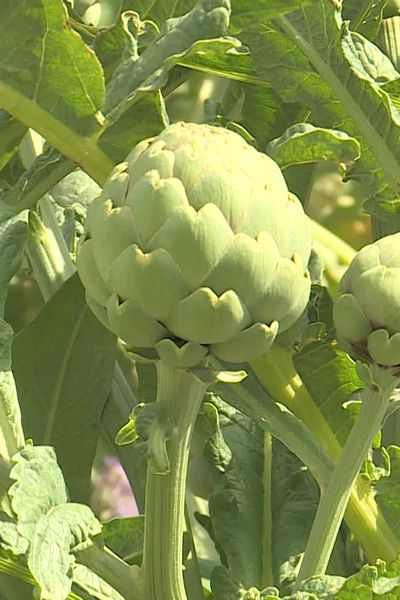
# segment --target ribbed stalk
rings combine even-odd
[[[158,382],[157,400],[160,410],[158,419],[159,425],[151,431],[157,442],[173,426],[173,437],[166,442],[170,469],[167,474],[156,474],[149,464],[147,476],[145,516],[144,569],[145,576],[146,600],[187,600],[182,573],[182,544],[183,540],[186,478],[190,444],[192,429],[208,384],[197,379],[191,372],[180,369],[171,369],[161,362],[157,364]]]

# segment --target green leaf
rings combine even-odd
[[[225,34],[229,18],[229,2],[225,0],[202,0],[188,13],[184,16],[169,20],[165,23],[159,35],[144,51],[138,58],[133,56],[128,59],[117,68],[107,88],[104,108],[108,121],[112,122],[117,118],[134,102],[137,90],[155,90],[165,84],[167,71],[199,40],[218,37]]]
[[[267,152],[279,165],[283,169],[291,165],[311,163],[328,160],[343,163],[349,163],[354,161],[360,157],[360,145],[357,140],[349,136],[343,132],[325,128],[315,127],[308,123],[300,123],[290,127],[284,132],[282,136],[271,141],[267,148]]]
[[[242,81],[248,83],[255,83],[266,88],[267,84],[258,74],[252,63],[250,53],[247,47],[242,44],[238,39],[230,37],[215,39],[196,42],[188,53],[179,59],[178,64],[202,72],[212,75],[219,75],[233,80]]]
[[[324,575],[326,576],[315,576],[302,582],[299,587],[299,591],[304,593],[315,594],[318,600],[330,600],[340,589],[345,581],[344,577]]]
[[[364,387],[356,373],[354,364],[347,354],[340,350],[330,341],[322,341],[309,344],[294,356],[294,363],[306,387],[340,442],[344,443],[353,423],[348,411],[343,410],[343,405],[353,393]]]
[[[79,36],[69,28],[66,11],[61,0],[4,0],[0,7],[0,82],[0,98],[4,90],[17,94],[36,104],[44,112],[51,113],[52,117],[81,134],[86,134],[99,126],[97,112],[104,102],[104,86],[101,67],[94,54],[84,44]]]
[[[253,134],[257,140],[259,149],[268,153],[266,149],[267,143],[272,139],[283,134],[286,127],[288,127],[297,119],[299,112],[299,106],[295,104],[283,104],[281,100],[272,88],[258,85],[244,85],[244,100],[243,102],[241,124]]]
[[[74,583],[90,594],[90,598],[95,598],[99,600],[124,600],[123,596],[113,588],[109,584],[94,573],[84,565],[77,563],[73,565],[72,578]]]
[[[151,364],[137,363],[136,368],[138,375],[138,397],[140,402],[146,403],[155,402],[157,394],[157,373],[155,365]]]
[[[200,413],[196,422],[196,429],[200,428],[205,444],[203,452],[206,459],[217,471],[223,473],[228,469],[232,459],[232,453],[230,447],[226,442],[221,427],[219,414],[217,408],[212,403],[212,397],[210,402],[204,402]]]
[[[136,415],[134,411],[130,417],[128,422],[119,430],[115,438],[115,442],[118,446],[122,446],[131,444],[138,440],[139,436],[136,429]]]
[[[311,0],[292,0],[290,3],[284,0],[270,0],[266,3],[265,0],[253,0],[250,2],[247,0],[232,0],[232,10],[231,29],[236,33],[251,27],[256,23],[265,23],[271,19],[291,12],[299,8],[310,4]]]
[[[102,532],[104,541],[107,547],[121,558],[128,562],[133,563],[138,563],[143,553],[144,533],[144,516],[136,516],[138,517],[119,518],[113,519],[104,523]]]
[[[184,14],[191,10],[198,0],[157,0],[156,2],[153,0],[123,0],[122,5],[122,10],[132,10],[137,11],[142,19],[150,19],[156,22],[159,27],[168,19],[175,16]]]
[[[5,0],[0,5],[0,103],[2,108],[22,123],[38,131],[47,141],[88,171],[97,181],[103,181],[112,168],[112,163],[99,149],[91,135],[101,132],[103,125],[100,110],[104,101],[104,80],[101,66],[94,53],[83,41],[79,35],[70,28],[64,3],[60,0]]]
[[[79,504],[69,503],[53,507],[51,511],[41,517],[36,525],[28,557],[28,566],[37,583],[40,590],[40,599],[45,600],[55,600],[55,598],[65,598],[71,590],[72,580],[71,567],[74,561],[72,552],[82,550],[91,544],[91,537],[101,534],[101,526],[89,507]]]
[[[343,7],[343,16],[344,20],[349,20],[351,29],[360,33],[370,39],[373,40],[378,33],[384,10],[387,0],[374,0],[373,2],[367,1],[361,2],[358,0],[346,0]]]
[[[23,250],[26,240],[27,232],[26,215],[9,216],[9,210],[0,202],[0,338],[0,456],[5,459],[10,459],[24,444],[24,437],[21,424],[21,416],[14,379],[11,370],[11,351],[13,336],[13,329],[3,318],[9,282],[19,268],[22,260]],[[2,216],[6,219],[2,223]]]
[[[314,482],[304,470],[301,462],[292,454],[285,449],[279,441],[273,439],[272,452],[271,497],[272,523],[272,550],[273,569],[276,581],[280,581],[279,572],[290,559],[304,551],[318,503],[318,489]]]
[[[35,207],[40,198],[45,194],[64,177],[71,172],[75,168],[75,164],[70,160],[66,158],[53,148],[51,148],[38,156],[29,169],[24,172],[13,187],[3,192],[1,196],[2,201],[10,206],[16,211]]]
[[[232,458],[229,469],[225,471],[220,480],[222,491],[212,496],[209,502],[210,515],[215,536],[224,553],[230,570],[233,575],[245,588],[261,584],[263,521],[262,483],[263,467],[263,434],[251,420],[234,410],[235,421],[225,414],[223,431],[224,437],[232,452]]]
[[[378,567],[365,565],[360,572],[348,578],[335,596],[335,600],[396,600],[400,591],[400,577],[393,578],[379,577],[379,572]]]
[[[26,126],[19,122],[4,111],[0,109],[0,171],[4,168],[17,150],[18,146],[26,131]]]
[[[110,388],[114,367],[115,337],[102,326],[86,306],[83,288],[78,277],[74,274],[50,300],[32,323],[16,336],[13,347],[14,371],[26,435],[34,440],[35,444],[54,445],[72,499],[84,501],[88,498],[91,469],[98,436],[100,419]]]
[[[400,125],[400,113],[380,86],[381,76],[386,76],[388,71],[388,59],[372,44],[358,35],[352,35],[346,24],[342,24],[338,4],[328,0],[316,0],[311,6],[278,18],[275,25],[268,24],[243,36],[244,42],[250,46],[258,73],[271,83],[284,102],[300,102],[312,111],[312,120],[315,126],[332,127],[356,138],[361,143],[361,156],[356,165],[347,175],[364,180],[369,186],[371,194],[393,198],[397,192],[397,183],[400,179],[400,148],[398,142],[398,129]],[[370,56],[376,65],[375,78],[369,62]]]
[[[25,554],[29,547],[29,543],[27,539],[18,531],[18,527],[16,523],[2,520],[0,523],[0,530],[1,548],[6,551],[10,552],[16,556]]]
[[[135,60],[138,58],[138,51],[136,38],[141,29],[143,29],[143,22],[141,22],[137,14],[131,11],[120,12],[118,20],[110,27],[99,30],[96,35],[94,45],[94,49],[101,62],[107,83],[111,78],[113,71],[123,62],[132,56]]]
[[[163,99],[160,91],[144,91],[138,92],[133,105],[124,112],[116,122],[109,126],[99,141],[99,146],[117,163],[125,160],[126,156],[137,143],[147,138],[157,135],[168,123],[168,118],[166,113]]]
[[[22,260],[23,250],[27,234],[27,215],[25,214],[9,218],[3,223],[1,221],[2,206],[0,204],[0,254],[1,258],[0,265],[0,317],[4,315],[4,308],[8,286],[8,284],[19,268]],[[7,208],[4,208],[5,213],[7,214]]]
[[[53,508],[67,501],[67,492],[62,473],[57,463],[57,459],[53,448],[45,446],[38,447],[27,446],[13,457],[14,464],[10,473],[10,479],[15,481],[10,488],[9,493],[13,510],[18,518],[17,527],[18,532],[32,542],[37,522]]]
[[[400,499],[399,495],[400,475],[400,447],[392,445],[387,448],[388,457],[390,466],[390,471],[387,477],[383,476],[375,483],[376,495],[376,501],[382,512],[397,534],[400,534]]]
[[[244,587],[224,566],[218,566],[213,571],[211,575],[211,586],[214,596],[220,600],[261,600],[261,596],[258,590],[253,587],[249,590]]]
[[[76,169],[64,177],[51,190],[51,197],[58,205],[64,208],[71,208],[75,204],[79,204],[86,208],[93,200],[97,196],[101,194],[101,189],[96,182],[83,171],[79,169]]]
[[[301,459],[322,487],[329,479],[333,463],[306,425],[284,406],[274,401],[255,375],[250,366],[245,365],[249,375],[242,383],[229,386],[214,386],[220,395],[231,405],[245,414],[256,422],[258,426],[278,439],[293,453]]]

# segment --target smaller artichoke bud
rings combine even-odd
[[[356,255],[342,278],[339,289],[339,296],[334,304],[333,315],[338,338],[342,346],[355,358],[386,367],[398,368],[400,364],[400,232],[385,237],[361,249]]]
[[[143,358],[159,360],[172,367],[191,368],[211,355],[230,362],[244,362],[266,351],[278,333],[289,328],[303,312],[309,298],[310,280],[307,269],[311,246],[309,223],[298,199],[289,193],[281,171],[272,159],[251,147],[237,134],[221,128],[187,123],[177,123],[167,127],[158,137],[138,143],[123,163],[115,168],[99,197],[89,207],[84,241],[78,254],[78,271],[86,289],[88,305],[103,323],[123,339],[129,350]]]

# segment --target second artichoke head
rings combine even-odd
[[[356,255],[341,280],[338,299],[335,301],[333,314],[338,338],[342,345],[354,358],[358,358],[368,363],[399,369],[400,361],[400,232],[385,237],[361,249]]]
[[[114,169],[101,194],[89,207],[84,241],[78,255],[78,271],[85,287],[88,304],[102,323],[125,341],[127,349],[146,359],[162,360],[171,366],[189,368],[199,364],[211,354],[232,363],[247,361],[267,350],[278,334],[292,325],[304,311],[309,297],[310,281],[307,268],[311,247],[309,224],[299,201],[288,190],[280,169],[272,159],[256,150],[235,133],[222,128],[188,123],[177,123],[168,127],[157,137],[139,143],[121,164]]]

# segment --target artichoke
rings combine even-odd
[[[77,267],[86,291],[88,305],[103,324],[124,340],[128,349],[145,359],[163,360],[167,365],[188,368],[199,365],[209,354],[231,362],[247,361],[267,350],[278,333],[290,327],[304,311],[309,296],[310,282],[307,268],[311,247],[311,238],[308,221],[297,198],[289,193],[280,169],[272,159],[257,151],[234,132],[222,128],[188,123],[177,123],[168,127],[157,137],[139,143],[121,164],[114,169],[101,194],[89,207],[84,240],[78,254]]]
[[[342,345],[353,357],[361,359],[366,362],[388,367],[397,367],[400,363],[400,232],[385,237],[361,249],[356,255],[342,278],[339,288],[339,295],[334,305],[333,315],[338,338]]]

